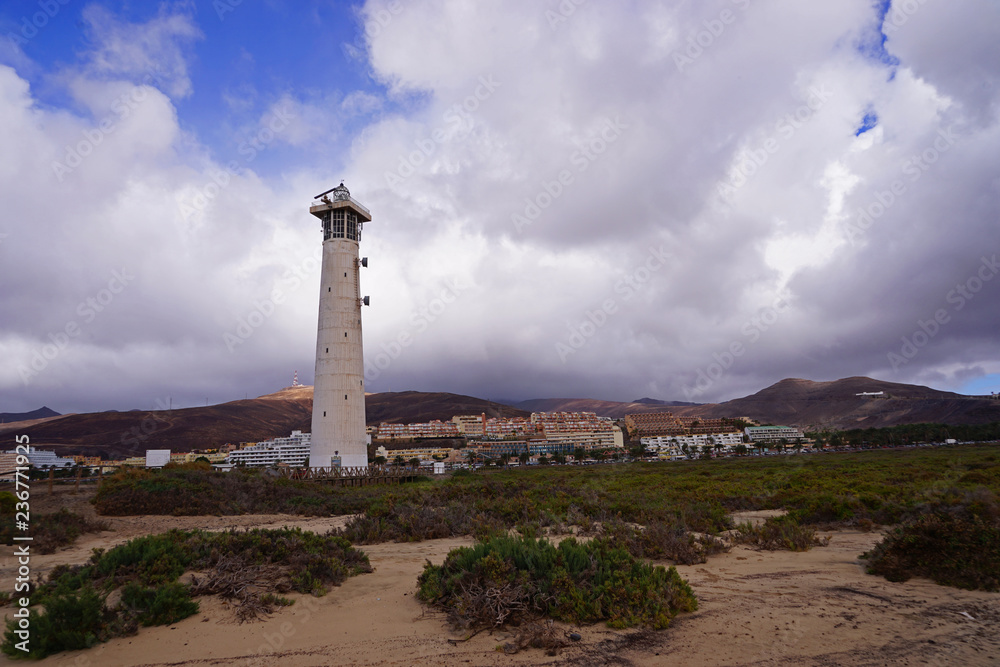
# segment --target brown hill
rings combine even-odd
[[[530,412],[507,405],[468,396],[438,392],[432,393],[412,391],[370,394],[366,396],[366,416],[369,426],[384,422],[397,423],[425,422],[433,420],[449,420],[456,415],[469,414],[476,415],[484,413],[489,417],[528,417]]]
[[[786,424],[808,429],[840,429],[882,427],[911,423],[979,424],[1000,421],[1000,401],[985,398],[971,397],[922,386],[888,382],[865,377],[852,377],[834,381],[818,382],[801,379],[785,379],[750,396],[721,403],[676,410],[681,413],[720,417],[748,416],[763,423]],[[856,394],[884,391],[884,397],[860,396]]]
[[[653,403],[645,402],[619,402],[577,398],[575,399],[534,399],[517,403],[517,407],[534,412],[594,412],[600,416],[616,419],[622,418],[627,414],[636,414],[650,412],[676,412],[684,406],[667,402]]]
[[[311,386],[290,387],[255,399],[239,400],[213,406],[151,411],[105,412],[67,415],[0,425],[0,436],[9,433],[28,434],[32,445],[66,454],[101,456],[106,459],[142,455],[148,449],[170,449],[176,452],[215,448],[226,443],[254,442],[288,434],[293,430],[310,431],[313,390]],[[447,420],[456,414],[480,414],[484,412],[489,416],[527,416],[523,410],[476,398],[446,393],[394,392],[366,395],[367,423],[428,421],[434,419]]]
[[[633,402],[629,403],[581,399],[545,399],[520,403],[538,405],[536,409],[592,411],[602,416],[617,418],[629,413],[670,412],[681,415],[713,417],[748,417],[760,422],[796,426],[807,429],[841,429],[879,427],[910,423],[978,424],[1000,421],[1000,401],[966,396],[922,386],[888,382],[865,377],[852,377],[834,381],[818,382],[802,379],[785,379],[752,395],[717,404],[689,405],[660,405]],[[884,391],[884,397],[856,396],[860,393]]]
[[[878,427],[909,423],[981,424],[1000,421],[1000,400],[970,397],[920,386],[886,382],[862,377],[852,377],[827,383],[789,378],[749,396],[718,404],[690,405],[659,404],[644,398],[641,402],[616,402],[587,399],[537,399],[515,407],[472,397],[447,393],[395,392],[367,395],[366,400],[368,424],[446,420],[457,414],[486,414],[490,416],[527,416],[529,411],[590,411],[617,419],[628,413],[671,411],[677,414],[717,417],[749,417],[760,422],[798,426],[806,429]],[[66,415],[0,425],[0,434],[29,434],[32,444],[66,454],[98,455],[110,459],[143,454],[146,449],[170,449],[177,452],[217,447],[221,444],[257,441],[311,428],[312,387],[290,387],[269,395],[212,406],[160,411],[109,412]],[[885,391],[885,397],[862,397],[856,393]]]

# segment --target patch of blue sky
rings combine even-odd
[[[994,373],[980,377],[965,383],[958,392],[967,395],[989,395],[996,392],[1000,392],[1000,374]]]
[[[870,106],[865,112],[860,125],[855,132],[855,136],[859,136],[877,126],[878,122],[878,115]]]
[[[283,99],[309,106],[318,122],[316,141],[290,146],[277,140],[267,146],[267,160],[255,160],[254,170],[277,170],[327,161],[331,152],[348,152],[352,141],[364,128],[384,114],[409,113],[427,102],[421,95],[388,96],[386,85],[372,75],[365,55],[366,43],[358,2],[319,0],[274,0],[259,4],[226,0],[210,3],[132,3],[121,0],[103,5],[119,23],[140,26],[166,14],[186,16],[202,35],[185,42],[184,59],[192,93],[173,99],[181,127],[194,136],[216,161],[241,160],[240,147],[266,121],[271,110]],[[65,87],[64,72],[83,70],[99,36],[93,34],[82,15],[87,3],[62,4],[54,0],[51,15],[42,15],[38,0],[6,0],[0,7],[0,50],[0,62],[14,67],[32,86],[32,93],[42,105],[68,109],[84,115]],[[352,95],[368,102],[345,110],[342,102]]]
[[[873,0],[873,6],[875,17],[869,29],[862,33],[856,44],[857,51],[863,56],[868,59],[887,66],[891,68],[890,81],[894,76],[895,67],[900,63],[899,59],[888,52],[886,48],[887,35],[884,31],[884,24],[885,18],[891,7],[891,0]]]

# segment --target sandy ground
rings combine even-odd
[[[678,567],[697,593],[700,609],[679,617],[667,631],[612,631],[602,625],[563,629],[583,635],[554,657],[534,648],[510,656],[497,649],[511,640],[510,632],[481,633],[464,642],[449,642],[463,637],[449,629],[440,614],[429,613],[414,598],[416,579],[425,561],[440,562],[451,548],[471,543],[467,538],[363,546],[376,572],[352,578],[321,599],[298,595],[296,604],[263,621],[239,625],[232,620],[232,612],[216,599],[202,598],[200,613],[170,627],[142,628],[137,636],[113,640],[86,651],[62,653],[39,663],[44,665],[103,666],[289,665],[293,667],[336,665],[522,665],[526,664],[623,665],[1000,665],[1000,594],[961,591],[920,580],[897,584],[865,574],[857,556],[879,541],[878,532],[834,531],[830,544],[804,553],[760,552],[740,546],[701,565]],[[59,563],[84,562],[94,546],[108,547],[134,536],[175,527],[221,529],[231,526],[297,526],[323,532],[344,519],[257,515],[240,517],[137,517],[109,518],[113,531],[83,538],[78,544],[52,555],[32,558],[33,572],[42,572]],[[54,498],[36,497],[34,511],[43,512],[62,506],[92,514],[85,495],[58,494]],[[8,555],[0,559],[0,577],[6,589],[13,578],[13,563]]]

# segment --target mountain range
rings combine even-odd
[[[795,426],[806,430],[881,427],[910,423],[980,424],[1000,421],[1000,399],[985,397],[972,397],[916,385],[887,382],[862,376],[822,382],[787,378],[750,396],[715,404],[699,404],[643,398],[627,403],[580,398],[528,400],[511,405],[452,393],[407,391],[370,394],[366,396],[367,424],[420,422],[449,419],[456,414],[485,414],[490,417],[525,417],[534,411],[591,411],[605,417],[620,418],[629,413],[669,411],[679,415],[711,417],[748,417],[759,422]],[[311,428],[312,386],[295,386],[253,399],[239,400],[211,406],[151,411],[107,412],[59,415],[48,408],[20,415],[31,418],[0,424],[0,436],[27,434],[35,446],[60,452],[117,458],[144,454],[145,449],[169,449],[176,451],[214,448],[226,443],[254,442]]]

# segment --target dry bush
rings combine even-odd
[[[559,632],[554,626],[553,622],[549,620],[544,622],[533,622],[520,626],[511,641],[503,645],[503,649],[506,654],[515,654],[527,648],[535,648],[544,650],[547,655],[552,656],[558,655],[562,648],[568,645],[564,634]]]
[[[753,546],[761,550],[778,550],[805,551],[814,546],[826,546],[829,542],[829,538],[820,538],[816,535],[816,531],[813,527],[800,525],[791,516],[769,517],[763,524],[755,525],[748,523],[739,524],[732,538],[734,542]]]
[[[705,535],[696,536],[686,530],[680,524],[668,524],[661,522],[653,522],[646,526],[634,526],[621,522],[608,522],[603,525],[601,537],[629,551],[635,557],[659,560],[669,560],[677,564],[691,565],[705,563],[708,556],[728,551],[730,547],[727,543],[713,536]]]

